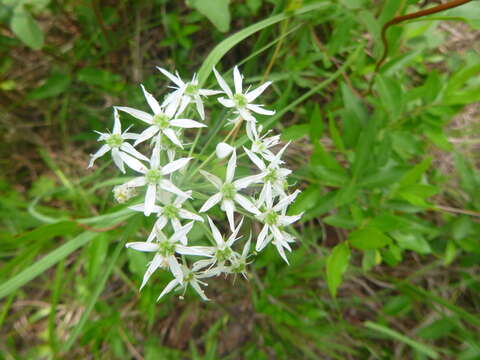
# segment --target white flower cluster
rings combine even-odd
[[[233,71],[234,79],[234,92],[214,68],[214,73],[222,90],[200,89],[196,76],[189,82],[184,82],[178,74],[174,75],[162,68],[157,68],[174,83],[174,91],[167,95],[161,104],[141,85],[142,90],[152,113],[128,107],[114,107],[114,125],[111,133],[99,133],[98,141],[105,143],[91,158],[89,167],[93,166],[95,160],[110,151],[114,164],[125,174],[125,165],[139,175],[114,189],[114,195],[118,202],[125,202],[141,193],[143,201],[129,208],[149,216],[155,213],[156,219],[153,228],[145,242],[127,242],[126,247],[139,251],[155,253],[142,280],[141,289],[158,268],[168,269],[174,278],[160,294],[159,299],[174,289],[186,289],[189,284],[204,300],[208,300],[202,288],[206,284],[202,279],[227,274],[241,274],[246,277],[246,269],[249,257],[255,254],[250,248],[252,233],[241,249],[235,247],[245,216],[263,225],[256,238],[255,252],[261,251],[269,244],[273,244],[283,259],[288,263],[285,250],[291,251],[290,243],[295,241],[294,237],[285,231],[285,227],[300,219],[302,214],[291,216],[286,215],[287,208],[300,192],[287,193],[287,176],[292,172],[283,166],[282,156],[288,144],[275,154],[271,149],[279,143],[279,136],[270,136],[257,121],[254,114],[273,115],[274,111],[267,110],[261,105],[253,103],[271,83],[267,82],[254,90],[243,90],[243,78],[236,66]],[[228,157],[224,179],[200,169],[207,163],[202,163],[192,174],[200,172],[212,194],[208,195],[181,188],[188,179],[187,165],[193,158],[176,156],[184,150],[184,129],[207,127],[204,123],[184,117],[190,104],[194,104],[201,120],[205,120],[205,111],[202,97],[224,94],[216,100],[234,114],[232,122],[237,130],[244,120],[250,146],[242,148],[248,159],[260,170],[254,175],[239,178],[235,176],[237,165],[237,149],[224,142],[218,143],[216,149],[218,161]],[[121,130],[119,111],[127,113],[147,124],[147,128],[139,134]],[[209,222],[203,226],[213,246],[196,246],[189,243],[188,236],[195,222],[204,223]],[[223,235],[209,216],[201,216],[217,205],[226,214],[231,234]],[[147,158],[134,147],[150,139],[151,156]],[[193,207],[192,199],[207,199],[196,213]]]

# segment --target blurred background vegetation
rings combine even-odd
[[[480,222],[480,103],[480,4],[475,1],[452,10],[393,27],[388,32],[389,58],[375,77],[375,63],[382,56],[381,27],[392,17],[435,5],[438,1],[356,0],[325,1],[277,0],[138,0],[0,0],[0,359],[465,359],[480,359]],[[179,72],[186,79],[198,70],[213,48],[226,38],[228,50],[216,67],[224,72],[239,63],[250,84],[270,78],[274,83],[264,102],[278,111],[276,117],[260,119],[281,134],[284,141],[294,140],[286,154],[288,166],[294,170],[295,185],[303,190],[291,212],[306,211],[301,224],[294,229],[300,236],[288,267],[273,250],[258,255],[247,280],[215,279],[206,290],[212,301],[207,304],[190,292],[183,301],[174,296],[155,302],[169,278],[160,274],[139,294],[138,289],[148,257],[122,249],[125,241],[144,237],[152,221],[131,213],[112,201],[111,187],[123,181],[107,162],[87,172],[88,154],[96,149],[94,130],[110,128],[112,105],[145,106],[138,83],[142,82],[158,96],[165,95],[167,82],[155,69],[156,65]],[[232,49],[231,34],[258,23],[263,24]],[[210,127],[222,113],[210,113]],[[214,146],[201,139],[205,148]]]

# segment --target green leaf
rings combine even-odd
[[[380,99],[386,111],[390,114],[393,121],[397,120],[399,116],[403,110],[403,93],[401,88],[399,82],[393,79],[377,74],[375,81],[378,94],[379,92]]]
[[[22,271],[1,285],[0,286],[0,299],[8,295],[38,276],[45,272],[49,268],[54,265],[80,247],[86,244],[99,234],[88,232],[84,232],[73,239],[67,242]]]
[[[281,136],[282,140],[287,141],[293,141],[301,138],[309,134],[310,129],[310,125],[308,124],[301,124],[297,125],[294,125],[284,129]]]
[[[37,23],[33,18],[30,13],[25,10],[22,7],[17,10],[15,10],[11,19],[10,26],[13,32],[20,40],[33,49],[38,50],[43,47],[44,41],[44,35]]]
[[[424,255],[428,254],[432,252],[432,250],[429,244],[421,234],[415,233],[392,232],[391,235],[396,241],[399,247],[406,250],[411,250]]]
[[[350,254],[350,250],[348,245],[345,241],[335,246],[330,254],[327,259],[326,266],[327,283],[330,292],[333,297],[335,297],[337,293],[337,290],[341,283],[343,275],[347,268],[349,262]]]
[[[382,232],[378,229],[372,226],[367,226],[367,227],[354,231],[350,233],[347,240],[349,241],[352,246],[360,250],[375,249],[381,248],[391,243],[392,242],[391,238],[387,236]]]
[[[198,73],[199,87],[203,86],[206,80],[214,67],[226,53],[243,40],[257,32],[269,26],[273,25],[290,17],[292,14],[281,13],[249,26],[246,28],[230,36],[218,44],[210,53],[203,63]],[[308,5],[296,10],[293,15],[299,15],[313,11],[326,9],[331,5],[322,2]]]
[[[27,97],[30,99],[38,100],[56,96],[61,94],[66,91],[69,87],[70,83],[70,76],[66,74],[54,74],[48,78],[44,84],[38,87],[30,92]]]
[[[315,104],[312,112],[310,116],[310,120],[309,124],[310,128],[310,140],[312,143],[316,143],[321,137],[323,133],[324,124],[319,105]]]
[[[230,22],[231,18],[230,14],[229,7],[230,0],[189,0],[188,5],[193,7],[203,15],[207,17],[218,30],[222,32],[227,32],[230,28]]]
[[[368,122],[367,126],[361,133],[359,137],[355,151],[355,158],[352,167],[352,172],[354,179],[358,180],[365,172],[370,158],[375,139],[376,132],[376,128],[375,119],[371,118]]]
[[[383,325],[376,323],[367,321],[363,324],[368,328],[378,332],[388,337],[393,339],[404,343],[408,345],[419,352],[431,358],[436,359],[439,357],[438,353],[433,349],[406,336],[402,334]]]
[[[85,83],[91,85],[97,86],[111,92],[119,92],[123,90],[125,86],[121,76],[105,70],[97,68],[83,67],[77,74],[77,80]]]
[[[399,183],[400,187],[405,187],[411,185],[413,185],[420,181],[420,180],[422,176],[428,169],[432,161],[432,157],[429,156],[424,159],[421,163],[417,164],[404,175]]]

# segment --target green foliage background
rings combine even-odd
[[[4,0],[0,2],[0,125],[1,129],[0,156],[0,358],[11,359],[219,359],[479,359],[480,178],[479,165],[480,103],[480,7],[477,2],[389,29],[390,56],[378,74],[374,74],[375,62],[382,56],[381,27],[394,16],[419,9],[416,1],[191,0],[184,2],[162,0],[144,1]],[[123,250],[125,242],[143,238],[151,222],[112,202],[111,187],[123,181],[107,162],[87,172],[88,154],[95,149],[93,129],[102,131],[111,125],[111,105],[145,106],[138,85],[141,81],[159,97],[167,92],[165,79],[154,69],[156,65],[179,71],[185,79],[196,71],[206,86],[215,86],[210,73],[212,65],[227,73],[238,63],[250,84],[269,78],[274,82],[265,102],[278,113],[260,121],[281,134],[284,141],[293,141],[287,154],[287,165],[295,170],[293,185],[304,189],[290,211],[306,213],[295,230],[299,240],[287,266],[271,248],[257,257],[247,280],[214,279],[206,291],[213,301],[204,304],[191,292],[182,300],[172,296],[158,303],[154,301],[170,278],[160,273],[140,294],[137,290],[148,260],[145,255]],[[210,114],[210,134],[200,139],[201,157],[214,150],[215,137],[226,132],[217,123],[225,114],[215,111]]]

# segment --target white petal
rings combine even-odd
[[[256,248],[255,246],[256,251],[262,251],[265,246],[267,243],[267,241],[266,241],[269,228],[269,225],[265,224],[261,231],[260,232],[257,239]]]
[[[119,152],[119,155],[122,160],[132,169],[136,171],[141,173],[145,173],[147,170],[146,166],[140,162],[140,161],[124,152]]]
[[[217,99],[222,105],[228,108],[236,107],[235,106],[235,104],[233,100],[222,97],[221,97]]]
[[[114,124],[112,132],[112,134],[121,134],[121,125],[118,112],[116,108],[114,106]]]
[[[196,108],[198,113],[199,113],[201,120],[205,120],[205,112],[203,103],[202,99],[198,96],[196,96],[195,99]]]
[[[145,122],[149,124],[153,124],[153,116],[143,111],[128,107],[116,107],[118,110],[123,111],[131,115],[136,118]]]
[[[247,155],[250,159],[258,168],[262,170],[266,170],[266,166],[264,162],[256,155],[244,147],[244,150]]]
[[[177,195],[189,198],[191,197],[186,193],[179,189],[170,181],[165,179],[161,179],[159,184],[160,188],[164,189],[164,190]]]
[[[301,191],[297,189],[295,192],[285,198],[281,199],[275,207],[273,207],[273,210],[276,211],[280,211],[287,207],[290,203],[292,203]]]
[[[111,154],[112,154],[112,158],[116,166],[119,168],[122,173],[125,173],[125,169],[124,164],[121,157],[120,156],[120,151],[117,149],[119,148],[113,148]]]
[[[173,82],[178,86],[181,87],[185,84],[182,80],[166,70],[158,66],[156,68],[160,71]]]
[[[213,253],[212,249],[211,247],[201,246],[192,246],[176,245],[175,247],[175,251],[180,254],[186,255],[211,257]]]
[[[231,247],[237,239],[238,232],[239,232],[244,220],[243,216],[239,223],[226,242],[227,246]]]
[[[158,102],[153,96],[152,94],[147,91],[143,85],[140,85],[144,94],[145,97],[151,109],[154,114],[158,114],[162,112],[162,110],[159,103]]]
[[[254,206],[252,202],[242,195],[238,194],[235,194],[234,200],[246,210],[251,213],[258,215],[260,214],[260,211]]]
[[[271,183],[269,182],[264,184],[265,194],[265,203],[268,209],[271,209],[273,205],[273,196],[272,192]],[[275,211],[277,211],[276,209]]]
[[[134,148],[131,144],[127,142],[123,142],[121,146],[120,147],[121,150],[137,158],[145,161],[149,161],[149,159]]]
[[[183,148],[183,146],[175,133],[172,129],[168,128],[161,131],[173,142],[173,143],[181,148]]]
[[[265,90],[271,83],[272,82],[268,81],[255,89],[251,91],[246,94],[245,95],[249,103],[253,101],[265,91]]]
[[[96,160],[102,156],[110,150],[110,146],[107,145],[107,144],[103,144],[97,152],[91,155],[91,158],[89,163],[88,168],[91,168]]]
[[[165,114],[169,119],[173,118],[175,114],[177,111],[178,107],[180,104],[181,97],[180,97],[176,99],[173,99],[177,101],[173,101],[166,106],[165,110]]]
[[[235,172],[236,166],[236,151],[234,150],[230,158],[227,166],[226,177],[226,181],[227,183],[231,183],[233,180]]]
[[[127,248],[131,248],[138,251],[147,252],[156,252],[159,248],[158,243],[144,242],[130,242],[125,245]]]
[[[240,190],[245,188],[249,186],[254,183],[260,183],[265,175],[266,174],[261,173],[259,174],[253,175],[242,178],[234,181],[233,184],[237,190]]]
[[[144,176],[140,176],[133,179],[124,184],[124,186],[129,187],[138,187],[143,186],[146,184],[146,180]]]
[[[235,228],[234,217],[235,205],[233,201],[231,200],[224,200],[222,203],[222,205],[225,210],[230,227],[230,228],[233,232]]]
[[[181,267],[176,258],[174,255],[172,255],[167,257],[167,261],[169,265],[170,270],[176,279],[181,283],[183,282],[183,273]]]
[[[177,279],[173,279],[175,280],[170,281],[161,293],[157,299],[158,302],[163,296],[171,291],[178,285],[180,285],[180,283]]]
[[[283,247],[277,242],[276,241],[275,245],[277,249],[277,250],[284,261],[289,265],[289,262],[287,258]]]
[[[201,123],[190,119],[174,119],[170,121],[170,125],[173,126],[183,128],[198,128],[207,127],[207,125]]]
[[[172,243],[176,243],[177,242],[182,238],[186,236],[192,228],[194,224],[194,222],[192,221],[178,229],[176,229],[174,234],[171,236],[170,240]]]
[[[156,196],[156,184],[149,184],[149,185],[146,192],[145,199],[145,203],[144,214],[145,216],[149,216],[153,211],[155,206]]]
[[[201,288],[197,281],[193,280],[189,282],[191,283],[190,284],[199,295],[204,301],[209,301],[208,297],[206,296],[204,292]]]
[[[141,143],[153,137],[159,130],[158,126],[154,125],[151,126],[147,128],[140,134],[139,135],[134,143],[134,146],[136,146]]]
[[[215,241],[219,247],[223,246],[225,243],[222,236],[219,231],[218,229],[210,218],[210,217],[207,216],[208,221],[210,226],[213,237]]]
[[[242,92],[242,76],[237,66],[235,66],[233,72],[234,79],[235,91],[237,94],[241,94]]]
[[[303,212],[302,214],[291,216],[280,215],[278,220],[280,225],[285,226],[289,225],[299,220],[303,215]]]
[[[216,90],[204,89],[200,89],[199,92],[200,95],[205,96],[209,96],[216,95],[222,93],[222,91]]]
[[[161,168],[161,173],[162,175],[166,175],[174,172],[184,167],[191,159],[192,158],[182,158],[171,162],[167,164]]]
[[[221,142],[217,144],[216,149],[216,154],[219,159],[222,159],[230,155],[234,148],[228,144],[223,142]]]
[[[204,222],[203,218],[198,215],[184,209],[179,209],[179,211],[178,216],[183,219],[192,220],[197,221]]]
[[[248,104],[247,107],[250,110],[256,113],[264,115],[274,115],[275,113],[275,111],[264,109],[262,106],[254,104]]]
[[[248,109],[242,108],[240,109],[238,109],[239,114],[247,121],[256,122],[256,120],[255,118]]]
[[[207,172],[203,170],[200,170],[200,173],[209,181],[218,189],[219,189],[222,187],[222,183],[221,179],[214,175]]]
[[[196,261],[192,266],[192,271],[196,272],[197,271],[206,267],[209,266],[215,262],[215,259],[209,258],[208,259],[204,259]]]
[[[162,262],[163,258],[159,254],[155,254],[154,258],[153,259],[150,263],[144,275],[141,286],[140,287],[140,292],[142,289],[146,284],[151,276],[160,266]]]
[[[215,68],[213,68],[213,71],[218,83],[224,92],[226,94],[230,97],[234,96],[233,95],[229,87],[226,83],[222,76],[219,74]]]
[[[199,211],[201,213],[207,211],[212,207],[218,203],[221,199],[222,197],[220,193],[218,193],[213,195],[203,204],[203,205]]]

